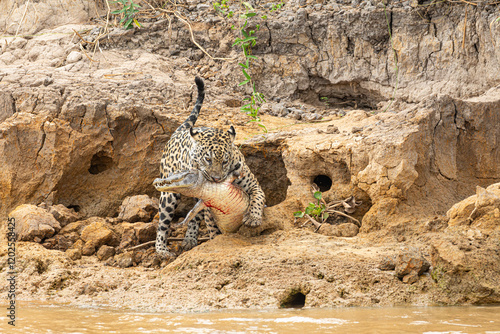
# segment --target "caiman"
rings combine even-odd
[[[249,196],[237,185],[232,183],[236,178],[235,174],[228,176],[224,182],[218,183],[206,180],[201,171],[192,169],[171,174],[166,178],[162,179],[158,178],[152,183],[158,191],[178,193],[186,196],[198,198],[199,200],[183,221],[182,224],[186,223],[193,219],[197,213],[206,208],[209,208],[218,227],[222,233],[234,233],[240,228],[244,216],[249,206]]]

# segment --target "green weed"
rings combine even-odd
[[[294,212],[294,217],[301,218],[308,215],[321,222],[322,223],[328,219],[329,215],[327,211],[327,207],[322,199],[322,194],[320,191],[316,191],[313,195],[317,202],[315,203],[310,203],[305,209],[305,211],[300,211]]]
[[[121,9],[111,12],[111,14],[118,15],[122,13],[123,17],[120,21],[124,29],[129,29],[133,27],[133,22],[137,27],[141,27],[140,23],[137,20],[134,16],[139,12],[140,5],[134,3],[133,0],[117,0],[115,1],[109,1],[109,3],[118,4],[122,5]]]
[[[256,122],[259,127],[266,133],[268,132],[267,128],[262,122],[259,116],[259,112],[262,106],[266,101],[264,94],[258,91],[256,87],[255,82],[251,75],[251,61],[259,59],[250,52],[257,42],[257,38],[256,33],[260,30],[260,25],[256,23],[255,28],[249,28],[251,20],[259,17],[264,20],[267,20],[267,15],[254,8],[249,2],[239,0],[239,8],[237,11],[229,10],[228,0],[222,0],[219,2],[214,2],[213,7],[219,14],[228,19],[233,19],[236,15],[236,26],[232,23],[231,29],[238,31],[238,37],[235,38],[233,46],[240,46],[245,61],[238,63],[245,79],[237,85],[239,86],[250,85],[252,91],[251,95],[244,98],[244,104],[240,110],[251,117],[249,122]],[[280,9],[284,4],[283,1],[274,5],[269,9],[270,13]]]

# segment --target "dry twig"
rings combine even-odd
[[[14,37],[14,38],[17,37],[18,34],[23,21],[24,21],[26,15],[30,0],[27,0],[26,3],[24,12],[20,22],[19,23],[18,27],[16,31],[16,33]]]
[[[458,0],[458,2],[467,3],[465,4],[477,6],[477,3],[474,3],[469,1],[463,0]],[[454,1],[449,1],[452,2],[456,2]]]
[[[317,232],[320,228],[323,225],[317,221],[310,216],[311,215],[305,214],[304,217],[306,217],[316,228],[314,232]]]
[[[358,227],[361,227],[361,223],[355,218],[349,215],[337,210],[327,209],[326,212],[333,213],[346,217],[354,221]]]

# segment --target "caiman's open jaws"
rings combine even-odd
[[[194,207],[188,214],[183,223],[187,222],[194,218],[196,214],[205,208],[209,208],[218,227],[224,233],[233,233],[237,231],[242,224],[243,217],[249,206],[249,196],[237,185],[232,183],[237,177],[232,174],[226,178],[223,182],[216,182],[208,181],[200,170],[189,170],[174,173],[163,179],[156,179],[153,183],[157,190],[165,192],[179,193],[183,195],[200,199]]]

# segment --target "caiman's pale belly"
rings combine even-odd
[[[157,179],[153,182],[158,191],[176,192],[187,196],[199,198],[200,200],[187,215],[184,223],[194,219],[197,213],[205,207],[209,208],[217,225],[222,233],[232,233],[236,232],[242,224],[244,216],[249,206],[249,195],[238,186],[232,183],[237,178],[233,175],[229,176],[225,182],[218,183],[207,181],[199,170],[189,170],[175,173],[164,179]]]
[[[230,182],[217,183],[207,182],[202,188],[199,198],[203,200],[204,204],[210,209],[217,224],[222,233],[235,233],[240,227],[242,223],[243,217],[249,205],[249,199],[247,194],[238,186]]]

